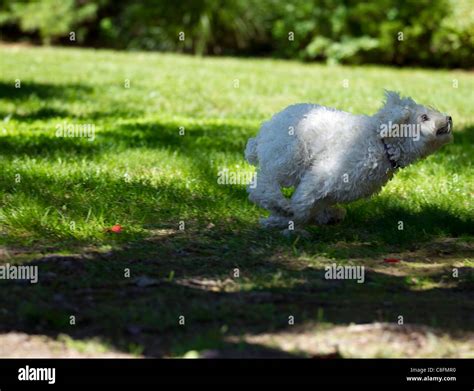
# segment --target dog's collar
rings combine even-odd
[[[382,143],[384,147],[385,153],[390,163],[393,170],[395,170],[401,167],[399,163],[394,159],[393,158],[390,154],[388,147],[383,138],[381,138]]]

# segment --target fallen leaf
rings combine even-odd
[[[117,224],[113,226],[109,229],[107,230],[110,232],[116,233],[120,233],[122,230],[122,226],[118,224]]]

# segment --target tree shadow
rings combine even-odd
[[[2,137],[0,148],[2,156],[11,157],[19,155],[38,156],[55,156],[72,154],[76,156],[83,155],[97,155],[106,151],[145,148],[158,148],[176,151],[184,154],[191,159],[196,155],[197,160],[212,151],[241,154],[245,145],[248,129],[243,126],[227,125],[202,125],[190,126],[186,128],[186,136],[179,135],[179,126],[173,123],[151,123],[147,124],[135,123],[131,124],[116,125],[113,129],[101,129],[95,133],[94,141],[90,141],[86,138],[72,137],[55,137],[55,127],[51,126],[51,134],[30,135],[26,137],[12,136],[7,135]],[[38,114],[43,115],[62,116],[63,113],[53,110]],[[96,114],[92,113],[81,119],[99,119]]]
[[[461,131],[455,131],[454,134],[454,143],[456,144],[469,145],[473,145],[474,143],[474,125],[472,124],[466,125],[468,126],[463,127]]]
[[[27,137],[22,137],[7,135],[2,137],[2,141],[0,144],[0,154],[4,157],[8,157],[12,158],[18,156],[36,157],[40,156],[44,158],[62,156],[68,157],[91,156],[100,152],[101,147],[85,138],[59,137],[55,137],[56,127],[51,125],[51,136],[44,133]]]
[[[98,338],[119,350],[128,351],[135,346],[144,346],[144,356],[158,357],[183,354],[191,350],[222,351],[231,356],[278,356],[279,352],[253,346],[253,353],[248,345],[230,341],[229,336],[290,331],[288,316],[294,316],[298,323],[342,325],[381,322],[395,323],[401,314],[407,323],[429,326],[454,337],[460,333],[472,332],[474,328],[474,298],[470,289],[473,279],[472,271],[462,268],[459,278],[444,287],[419,290],[406,277],[391,273],[389,268],[383,271],[367,270],[363,285],[351,280],[327,280],[322,265],[305,265],[281,256],[277,238],[250,228],[242,231],[198,232],[159,234],[155,237],[133,243],[110,254],[90,253],[77,256],[48,256],[28,264],[39,268],[39,281],[37,285],[26,282],[3,281],[0,320],[2,332],[19,331],[31,334],[43,334],[55,337],[63,333],[75,339]],[[451,270],[434,270],[429,277],[440,283],[450,280]],[[216,248],[216,235],[229,246]],[[71,315],[76,317],[76,325],[69,325]],[[235,277],[235,269],[239,269],[239,277]],[[184,324],[180,324],[180,316],[184,316]],[[125,276],[128,269],[131,277]]]
[[[61,118],[69,116],[69,112],[65,110],[53,108],[47,108],[43,107],[33,112],[29,112],[25,114],[0,112],[0,118],[17,119],[23,122],[28,122],[40,120],[48,120],[54,118]]]
[[[72,101],[82,97],[92,92],[93,88],[84,84],[76,83],[65,83],[59,84],[41,83],[30,81],[22,81],[17,88],[13,79],[10,83],[0,82],[0,99],[4,99],[14,101],[24,101],[33,97],[35,97],[45,101],[52,99],[62,99]]]

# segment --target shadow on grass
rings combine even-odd
[[[75,339],[86,339],[96,337],[122,351],[132,351],[141,345],[145,356],[180,355],[192,350],[216,350],[228,356],[279,356],[279,352],[228,341],[228,336],[289,331],[288,316],[294,316],[298,323],[344,325],[352,323],[395,322],[401,314],[407,323],[431,326],[450,335],[474,330],[474,297],[470,286],[473,277],[466,268],[455,282],[444,288],[417,290],[409,278],[384,271],[366,271],[364,285],[354,281],[326,280],[323,266],[298,262],[282,253],[281,239],[250,226],[246,229],[195,230],[185,233],[164,231],[147,240],[138,241],[121,250],[107,254],[90,253],[80,256],[50,256],[30,263],[39,267],[39,284],[33,285],[3,280],[0,318],[1,332],[16,331],[54,336],[65,333]],[[429,277],[436,282],[445,282],[450,279],[451,270],[435,270]],[[76,316],[76,326],[69,325],[70,315]],[[180,316],[184,316],[185,324],[179,325]],[[241,275],[234,277],[236,267]],[[128,269],[131,277],[124,276]]]
[[[0,118],[17,119],[23,122],[27,122],[41,120],[48,120],[54,118],[59,118],[66,117],[70,115],[68,111],[60,109],[50,108],[43,108],[38,109],[33,112],[29,112],[24,114],[14,113],[0,112]]]
[[[0,98],[14,103],[17,109],[12,112],[8,112],[4,111],[0,112],[0,118],[5,118],[12,119],[26,123],[34,121],[46,121],[54,119],[63,119],[69,122],[86,121],[91,122],[108,119],[137,117],[141,115],[142,111],[134,109],[132,113],[129,108],[113,107],[109,110],[88,110],[84,112],[77,113],[67,109],[55,107],[58,103],[64,104],[64,102],[90,102],[94,99],[91,98],[94,88],[85,84],[73,83],[53,84],[32,82],[28,81],[22,82],[20,88],[15,88],[15,80],[10,83],[0,82]],[[41,100],[41,107],[32,110],[22,107],[26,102],[35,98]],[[59,146],[52,148],[55,150],[60,150]],[[55,123],[50,126],[54,128]],[[32,154],[36,153],[33,149]],[[51,102],[54,100],[58,102]]]
[[[27,137],[13,136],[3,136],[0,146],[0,153],[6,157],[20,155],[50,157],[74,155],[97,155],[106,151],[122,151],[127,149],[148,148],[163,148],[184,153],[191,158],[190,152],[199,156],[213,151],[243,153],[246,141],[251,131],[247,127],[231,125],[212,125],[206,124],[186,127],[186,136],[179,135],[179,125],[173,123],[117,124],[112,130],[105,129],[96,133],[93,142],[83,138],[61,137],[55,137],[55,127],[51,125],[51,132],[47,134],[42,133],[37,135],[32,134]],[[90,117],[86,116],[83,120],[94,119],[94,113]]]
[[[10,83],[0,82],[0,99],[4,99],[14,101],[24,101],[35,97],[43,100],[55,99],[57,98],[65,100],[73,101],[91,92],[93,88],[84,84],[74,83],[61,84],[41,83],[29,81],[22,81],[18,89],[15,84],[15,79]]]
[[[124,111],[120,109],[116,109],[108,112],[98,111],[90,111],[80,114],[75,113],[62,109],[52,108],[54,107],[46,108],[45,107],[32,111],[18,112],[16,111],[12,113],[0,112],[0,118],[5,118],[17,120],[26,123],[36,121],[47,121],[55,119],[58,120],[50,124],[51,129],[55,129],[57,124],[78,124],[82,124],[86,123],[95,125],[94,121],[99,121],[119,116],[122,118],[126,118],[132,116],[138,115],[141,113],[136,111],[132,114],[128,111]],[[58,147],[54,151],[60,152],[62,148]],[[53,130],[50,137],[54,137],[54,132]]]

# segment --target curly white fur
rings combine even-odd
[[[410,98],[400,98],[398,93],[386,91],[386,102],[374,116],[357,115],[314,104],[297,104],[288,107],[263,124],[257,137],[249,139],[245,153],[248,162],[257,166],[257,185],[248,188],[250,200],[272,212],[269,217],[261,221],[265,227],[287,227],[292,224],[302,225],[312,222],[323,224],[340,221],[346,212],[335,204],[348,202],[375,194],[392,176],[394,171],[430,154],[452,140],[452,118],[432,109],[417,104]],[[418,136],[402,134],[393,131],[397,126],[408,125],[407,129],[418,130]],[[290,200],[282,194],[281,187],[292,187],[296,188]],[[392,133],[382,133],[389,128]]]

